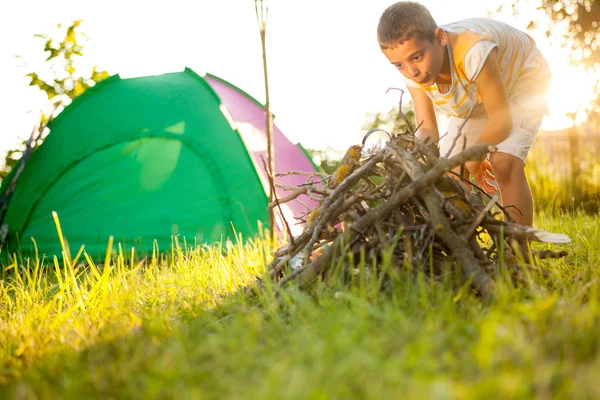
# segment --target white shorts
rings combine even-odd
[[[515,102],[509,104],[513,122],[513,127],[508,137],[502,142],[496,145],[497,151],[507,153],[515,156],[524,161],[536,137],[542,121],[545,111],[541,111],[533,110],[522,107]],[[474,144],[479,137],[487,121],[487,117],[475,119],[469,119],[463,128],[461,137],[459,137],[451,151],[449,157],[456,155],[463,150],[463,142],[466,138],[466,148]],[[458,130],[465,120],[453,117],[451,117],[447,128],[447,134],[442,137],[440,141],[440,155],[445,156],[451,148],[455,138],[458,134]]]

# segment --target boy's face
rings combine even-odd
[[[441,29],[437,27],[433,41],[412,38],[403,42],[392,49],[382,50],[385,56],[405,77],[412,80],[420,85],[429,86],[433,85],[438,79],[444,60],[446,40],[445,32]]]

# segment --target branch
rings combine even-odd
[[[261,156],[261,159],[269,180],[270,185],[274,199],[274,201],[277,205],[279,210],[280,216],[283,221],[285,226],[291,243],[294,243],[293,235],[289,225],[281,208],[280,202],[279,202],[275,188],[275,183],[272,175],[271,174],[264,157]],[[272,232],[274,232],[274,227],[272,227]],[[271,209],[271,206],[266,208]],[[273,221],[274,223],[274,218]]]
[[[387,201],[370,210],[352,225],[352,229],[348,229],[336,238],[334,242],[318,259],[285,277],[280,282],[281,286],[293,281],[298,283],[300,289],[306,289],[317,276],[324,272],[330,267],[336,248],[352,242],[357,236],[359,232],[363,232],[385,216],[407,201],[413,196],[438,179],[446,172],[467,160],[474,160],[480,158],[488,152],[496,150],[491,146],[482,144],[471,147],[457,156],[443,160],[424,174],[420,179],[416,180],[391,194]]]

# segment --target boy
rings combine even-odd
[[[467,147],[480,143],[496,145],[497,150],[487,159],[465,163],[465,170],[485,192],[493,193],[497,188],[487,180],[496,181],[503,204],[517,206],[506,209],[517,224],[532,226],[533,219],[533,201],[524,170],[524,161],[538,131],[545,111],[551,69],[531,38],[523,32],[503,23],[483,18],[472,18],[438,27],[426,8],[415,2],[397,2],[386,9],[380,18],[377,34],[380,46],[385,56],[403,75],[414,104],[417,121],[423,122],[416,136],[422,140],[429,136],[434,140],[440,139],[434,105],[451,116],[447,131],[440,141],[440,153],[443,157],[449,152],[460,127],[471,112],[449,157],[461,151],[465,138]]]

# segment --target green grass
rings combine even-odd
[[[596,249],[600,241],[598,218],[577,214],[550,216],[540,212],[535,224],[550,231],[568,233],[573,239],[567,259],[545,262],[551,274],[548,280],[534,274],[526,284],[516,285],[499,275],[497,297],[485,304],[463,287],[454,287],[451,282],[431,283],[423,275],[416,280],[400,275],[385,293],[380,291],[373,280],[359,279],[349,288],[321,282],[310,295],[290,289],[277,304],[270,289],[254,300],[237,291],[262,271],[273,250],[264,240],[195,249],[176,247],[169,256],[149,259],[144,264],[121,253],[105,267],[78,268],[84,252],[75,260],[52,260],[43,267],[39,262],[21,270],[14,264],[0,286],[0,398],[37,399],[123,398],[232,399],[443,398],[597,398],[600,392],[598,347],[600,343],[599,271],[600,259]]]

